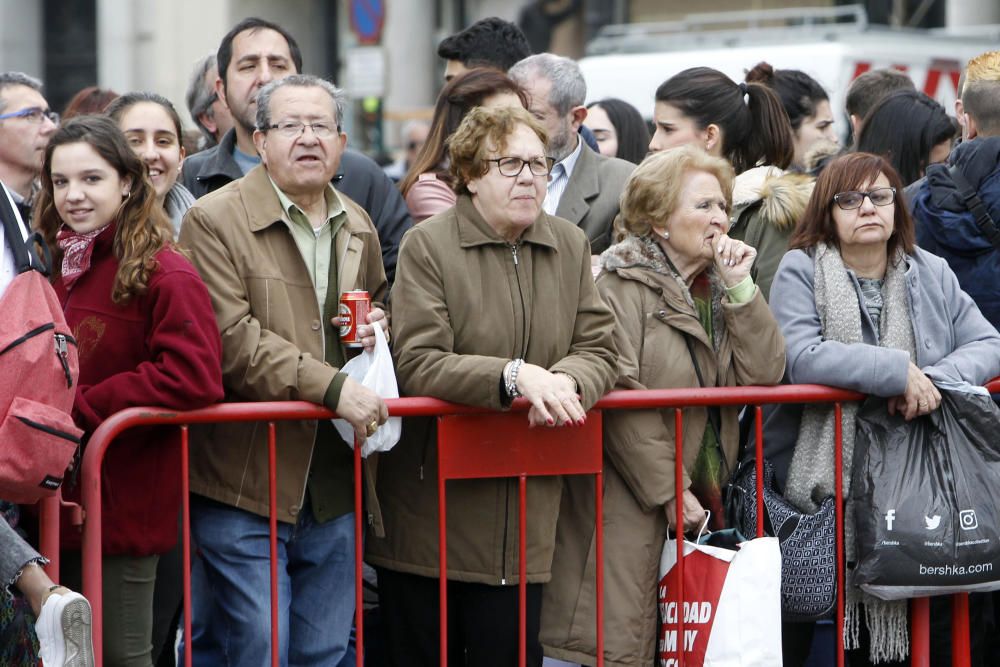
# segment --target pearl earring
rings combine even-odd
[[[654,227],[652,228],[651,228],[654,233],[664,239],[664,240],[669,239],[669,232],[665,230],[661,232]]]

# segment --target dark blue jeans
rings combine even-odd
[[[200,553],[192,567],[192,615],[193,663],[199,666],[270,666],[271,640],[269,525],[266,518],[193,495],[191,506],[192,537]],[[354,514],[347,514],[322,524],[315,521],[309,503],[305,503],[296,524],[278,523],[279,646],[281,667],[316,666],[353,667],[353,648],[348,645],[354,613]]]

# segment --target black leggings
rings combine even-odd
[[[500,586],[448,581],[448,665],[456,667],[510,667],[518,664],[518,586]],[[439,663],[439,579],[425,577],[377,568],[380,618],[388,667],[437,667]],[[542,667],[542,650],[538,639],[541,605],[541,584],[527,584],[527,666]]]

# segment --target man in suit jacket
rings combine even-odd
[[[621,159],[605,157],[588,148],[577,133],[588,113],[585,105],[586,85],[578,65],[571,59],[544,53],[530,56],[516,63],[508,73],[528,94],[530,111],[542,122],[549,136],[548,152],[556,161],[551,174],[543,207],[547,212],[572,221],[586,232],[590,240],[593,254],[599,254],[610,245],[613,222],[619,211],[619,199],[626,181],[635,165]]]

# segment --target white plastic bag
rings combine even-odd
[[[372,350],[366,349],[359,355],[348,361],[340,370],[384,399],[398,398],[399,396],[392,358],[384,332],[379,324],[374,327],[376,343]],[[366,458],[370,453],[388,451],[398,442],[401,432],[401,417],[392,417],[363,442],[361,455]],[[355,440],[355,432],[350,423],[343,419],[333,419],[332,422],[340,436],[353,448]]]
[[[765,537],[743,542],[737,551],[685,541],[684,550],[684,637],[678,637],[678,609],[675,601],[677,542],[673,539],[667,539],[661,556],[658,598],[661,619],[657,651],[659,667],[672,667],[678,664],[677,650],[683,646],[685,664],[691,667],[781,667],[780,549],[777,538]]]

